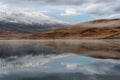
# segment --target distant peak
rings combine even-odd
[[[0,21],[12,22],[17,23],[23,23],[30,24],[34,23],[41,24],[47,24],[45,23],[50,24],[53,23],[51,24],[60,23],[65,23],[63,21],[57,20],[56,20],[53,18],[40,12],[31,12],[17,11],[12,12],[8,11],[9,12],[0,12]]]

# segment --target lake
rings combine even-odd
[[[0,40],[0,80],[120,80],[120,41],[119,39],[117,40]]]

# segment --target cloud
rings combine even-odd
[[[7,9],[9,7],[5,4],[2,4],[0,1],[0,11],[3,11]]]
[[[76,9],[71,8],[69,9],[68,9],[64,12],[66,13],[61,13],[61,16],[72,16],[81,15],[81,13],[78,13]]]
[[[114,1],[110,0],[106,0],[102,1],[102,0],[101,1],[93,0],[91,4],[90,2],[87,6],[86,5],[83,11],[85,11],[85,12],[90,14],[97,18],[109,18],[109,16],[113,15],[117,15],[116,14],[118,15],[120,12],[120,5],[118,4],[120,1],[118,0]],[[119,15],[118,17],[120,17]]]
[[[78,5],[86,2],[90,0],[70,0],[72,1],[66,0],[2,0],[2,2],[9,4],[9,5],[18,3],[19,2],[18,6],[19,4],[30,3],[34,3],[32,4],[36,3],[35,4],[45,5],[43,4],[52,5]]]
[[[47,10],[43,10],[39,12],[46,13],[50,11]]]
[[[23,8],[21,9],[29,8],[30,11],[32,8],[43,9],[47,8],[49,9],[53,8],[57,10],[59,9],[66,10],[65,13],[60,14],[64,16],[70,15],[80,15],[80,13],[78,14],[77,11],[75,11],[78,10],[79,10],[91,15],[95,17],[96,18],[106,18],[106,17],[108,18],[109,16],[113,16],[114,19],[114,16],[120,17],[119,15],[120,13],[120,4],[119,6],[120,0],[70,0],[72,1],[66,0],[1,0],[0,2],[5,5],[9,7],[11,9],[17,9],[18,11],[18,8]],[[71,8],[75,7],[73,8],[77,9],[75,10],[71,9]]]
[[[113,14],[105,18],[119,18],[120,16],[119,12],[118,14]]]

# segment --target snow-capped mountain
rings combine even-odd
[[[20,12],[0,12],[0,30],[4,30],[3,31],[7,30],[15,32],[30,33],[34,33],[44,31],[46,31],[57,28],[62,27],[65,25],[66,25],[66,23],[62,21],[56,20],[53,18],[43,14],[44,13],[32,12],[26,12],[20,11],[22,12],[18,11]]]
[[[20,23],[33,24],[31,23],[43,24],[47,24],[45,23],[49,24],[53,23],[52,24],[58,23],[62,23],[62,21],[56,20],[49,16],[42,14],[44,13],[34,12],[24,12],[20,11],[22,12],[18,11],[20,12],[1,12],[0,15],[0,19],[8,22]]]

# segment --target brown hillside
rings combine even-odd
[[[76,25],[71,26],[63,28],[61,28],[53,30],[47,32],[39,33],[31,35],[30,35],[24,38],[31,39],[120,39],[120,19],[118,18],[116,19],[104,19],[96,20],[84,23],[83,23]]]

